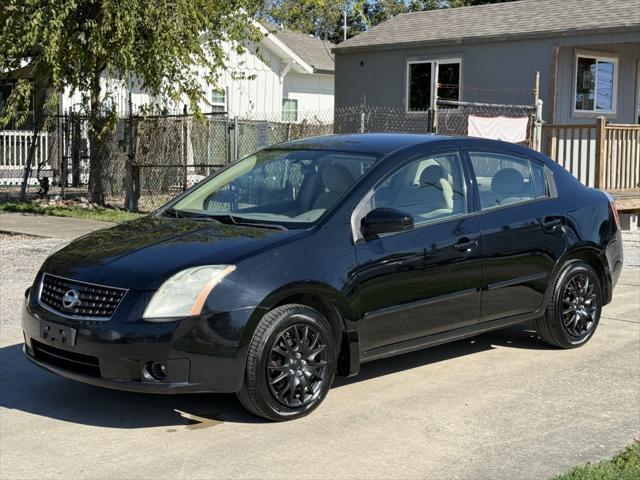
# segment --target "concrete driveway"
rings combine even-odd
[[[22,293],[54,240],[0,238],[2,335],[0,346],[0,478],[299,478],[546,478],[579,464],[611,456],[640,436],[640,270],[626,270],[616,290],[614,302],[606,308],[597,333],[588,346],[567,352],[542,346],[531,327],[524,326],[364,365],[359,377],[337,380],[323,405],[310,416],[292,423],[266,423],[246,413],[231,395],[154,396],[104,390],[59,378],[33,367],[22,358],[18,313]],[[16,248],[35,253],[26,256],[9,254]]]
[[[27,213],[12,213],[0,212],[0,232],[9,232],[14,234],[18,234],[67,239],[72,239],[86,234],[98,229],[106,228],[115,224],[112,223],[74,218],[50,216]]]

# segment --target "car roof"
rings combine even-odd
[[[271,146],[267,149],[298,149],[321,150],[336,150],[344,152],[382,154],[387,154],[401,148],[447,139],[456,138],[438,135],[426,134],[382,133],[366,133],[364,134],[341,134],[304,138]]]
[[[439,144],[461,148],[481,148],[510,151],[514,153],[536,158],[555,171],[565,170],[555,162],[543,155],[525,146],[504,141],[464,136],[449,136],[433,134],[391,133],[364,133],[362,134],[339,134],[304,138],[270,146],[264,150],[329,150],[352,153],[373,154],[384,156],[393,152],[418,145]]]

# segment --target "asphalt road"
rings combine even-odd
[[[614,302],[606,307],[597,334],[586,347],[565,352],[543,346],[528,325],[364,365],[360,377],[337,380],[323,405],[310,416],[298,421],[278,424],[264,422],[246,413],[231,395],[154,396],[105,390],[58,378],[27,363],[22,356],[18,313],[23,293],[44,257],[60,240],[0,236],[0,478],[159,478],[448,478],[452,479],[519,478],[547,478],[581,463],[609,457],[640,436],[640,269],[626,269],[616,290]]]

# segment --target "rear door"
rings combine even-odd
[[[549,169],[535,159],[504,151],[472,149],[467,152],[473,170],[477,187],[477,200],[480,211],[478,218],[481,235],[482,255],[482,304],[480,321],[484,322],[537,311],[543,306],[543,298],[555,264],[565,250],[564,219],[555,196]]]
[[[479,321],[480,306],[481,256],[480,252],[478,219],[472,212],[461,154],[457,149],[423,155],[393,172],[365,197],[367,204],[360,214],[364,215],[374,208],[385,207],[400,210],[411,215],[415,225],[413,229],[356,241],[357,273],[357,294],[363,317],[359,330],[361,346],[365,354],[377,348],[420,337],[475,324]]]

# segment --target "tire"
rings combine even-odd
[[[555,279],[552,291],[546,307],[545,314],[536,320],[537,333],[542,341],[552,346],[566,349],[579,347],[587,343],[593,335],[598,325],[602,307],[602,289],[600,281],[594,269],[588,264],[582,261],[574,260],[564,265]]]
[[[273,421],[280,421],[296,419],[311,413],[324,399],[333,381],[336,369],[336,349],[331,327],[325,318],[317,311],[304,305],[291,304],[278,307],[265,314],[257,326],[249,346],[245,375],[242,389],[237,394],[239,400],[245,408],[254,414]]]

